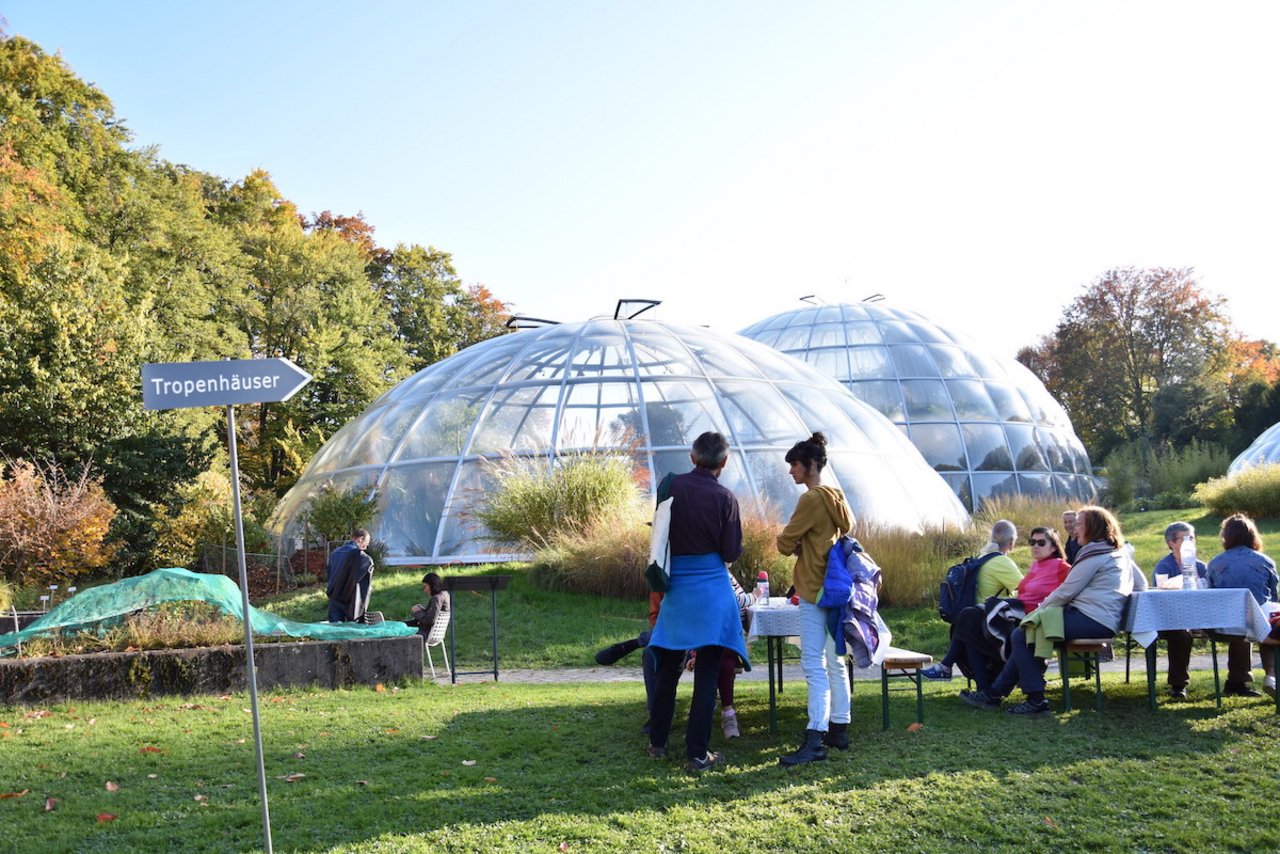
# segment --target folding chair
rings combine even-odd
[[[439,646],[443,658],[446,671],[451,670],[444,641],[451,619],[451,611],[443,611],[438,613],[425,640],[425,650],[432,677],[435,680],[436,674],[431,655],[431,646]]]

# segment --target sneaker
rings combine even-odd
[[[667,751],[666,746],[649,745],[646,749],[647,755],[652,758],[657,759],[665,758]]]
[[[729,711],[722,714],[722,726],[723,734],[726,739],[739,737],[740,733],[735,711]]]
[[[998,709],[1001,704],[1001,698],[991,696],[984,691],[980,690],[962,690],[959,695],[960,699],[967,704],[982,709],[987,709],[991,710]]]
[[[1172,702],[1185,702],[1189,699],[1185,686],[1180,688],[1171,688],[1169,694],[1169,700]]]
[[[1276,697],[1277,692],[1276,677],[1274,676],[1268,676],[1264,679],[1263,686],[1263,691],[1270,697]]]
[[[1007,709],[1007,713],[1018,715],[1036,715],[1051,712],[1051,705],[1047,699],[1036,700],[1027,700],[1017,704]]]
[[[686,772],[693,773],[700,773],[711,769],[722,761],[723,755],[718,753],[708,751],[704,757],[700,759],[691,759],[687,761],[684,767]]]
[[[1261,693],[1256,690],[1248,683],[1238,683],[1228,682],[1224,684],[1222,692],[1224,696],[1260,697]]]
[[[936,681],[948,681],[952,679],[952,668],[940,664],[934,664],[919,671],[920,675],[927,680]]]

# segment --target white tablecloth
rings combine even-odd
[[[782,637],[799,636],[801,627],[799,606],[791,605],[784,597],[771,597],[768,605],[762,604],[752,605],[748,610],[750,618],[748,633],[748,640],[753,641],[760,637],[778,636]]]
[[[1130,595],[1125,627],[1142,646],[1150,646],[1160,630],[1213,630],[1223,634],[1244,636],[1253,641],[1260,641],[1268,635],[1270,628],[1266,615],[1249,590],[1241,588],[1225,589],[1167,590],[1151,590]]]

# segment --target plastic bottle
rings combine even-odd
[[[1200,586],[1196,567],[1197,557],[1194,540],[1186,539],[1182,542],[1181,555],[1181,565],[1184,590],[1194,590]]]
[[[770,596],[768,573],[762,569],[758,574],[758,581],[759,599],[764,604],[768,604],[769,594]]]

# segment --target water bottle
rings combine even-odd
[[[1182,542],[1181,559],[1183,590],[1193,590],[1199,588],[1199,580],[1196,566],[1197,558],[1194,540],[1187,539]]]
[[[760,601],[764,604],[768,604],[768,601],[770,593],[768,576],[766,571],[762,570],[758,574],[758,588]]]

